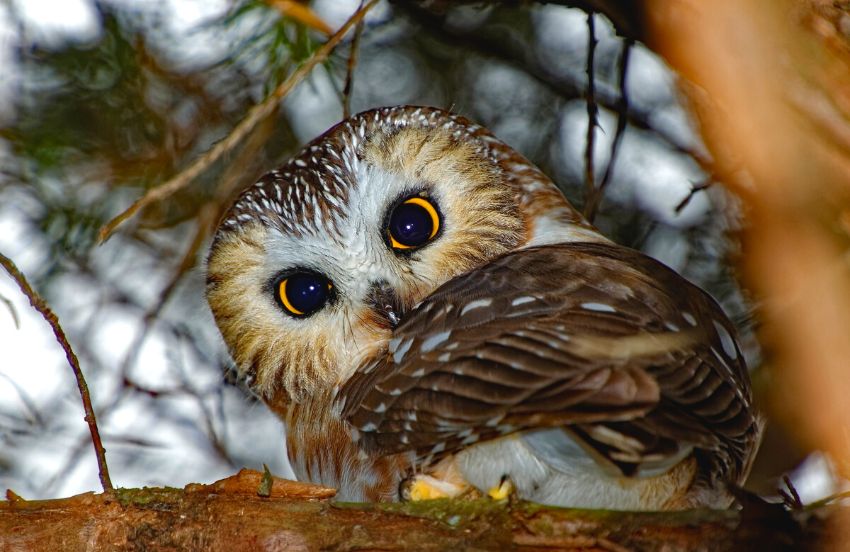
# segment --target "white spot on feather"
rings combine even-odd
[[[532,302],[536,300],[536,298],[531,296],[521,296],[516,298],[511,302],[511,306],[515,307],[527,303]]]
[[[495,417],[490,419],[485,422],[485,426],[490,427],[496,427],[499,423],[502,420],[503,416],[497,416]]]
[[[718,352],[713,346],[710,349],[714,356],[727,372],[730,376],[734,377],[733,370],[729,365],[725,357]],[[736,394],[740,395],[739,389],[736,388]]]
[[[461,445],[465,446],[470,445],[475,443],[479,440],[479,436],[476,434],[472,434],[461,441]]]
[[[421,352],[425,353],[429,352],[433,350],[440,344],[446,341],[451,335],[451,331],[447,330],[430,336],[423,341],[420,347]]]
[[[720,338],[722,347],[725,353],[732,359],[737,359],[737,350],[733,338],[725,327],[717,321],[713,321],[714,326]]]
[[[609,305],[603,303],[593,302],[585,302],[580,305],[582,309],[590,311],[600,312],[615,313],[618,311],[615,308]]]
[[[480,308],[487,307],[492,304],[492,298],[486,298],[474,300],[465,305],[461,311],[460,315],[463,316],[468,312],[475,309]]]
[[[686,322],[692,326],[696,327],[697,326],[697,322],[695,318],[691,313],[687,312],[682,312],[681,314],[683,318]]]
[[[393,361],[397,364],[401,363],[404,357],[409,350],[413,342],[413,338],[407,338],[393,353]]]

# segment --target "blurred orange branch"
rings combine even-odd
[[[748,220],[743,236],[742,273],[762,304],[760,340],[765,349],[772,385],[767,408],[806,446],[828,451],[845,478],[850,478],[850,264],[850,229],[843,224],[850,209],[850,42],[843,28],[850,19],[845,6],[820,0],[721,0],[709,3],[699,0],[647,0],[646,19],[651,48],[660,53],[683,78],[682,87],[699,122],[701,134],[714,159],[711,170],[746,201]]]
[[[329,37],[333,32],[329,25],[325,22],[308,6],[302,3],[291,0],[267,0],[268,4],[279,11],[283,15],[297,21],[302,24],[322,33]]]

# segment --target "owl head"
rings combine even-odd
[[[243,192],[223,218],[208,258],[207,298],[219,328],[238,367],[261,397],[296,401],[331,390],[345,381],[365,362],[387,351],[393,328],[404,318],[405,313],[445,282],[518,248],[562,241],[603,239],[584,221],[543,173],[483,128],[438,108],[394,107],[363,112],[333,127],[281,167],[271,171]]]

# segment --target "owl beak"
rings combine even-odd
[[[394,288],[390,286],[388,282],[382,280],[371,284],[367,297],[367,302],[375,312],[381,320],[386,322],[390,329],[395,329],[401,321],[404,312],[404,308],[401,300]]]

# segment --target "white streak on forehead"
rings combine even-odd
[[[315,218],[316,228],[299,236],[272,229],[267,236],[265,247],[267,255],[267,273],[269,277],[287,268],[305,266],[321,272],[331,278],[342,292],[356,299],[363,298],[373,281],[384,280],[398,286],[402,284],[400,267],[384,241],[383,226],[386,210],[393,199],[418,185],[399,175],[393,174],[365,162],[352,160],[354,171],[350,179],[352,186],[349,190],[348,200],[334,216],[334,221],[322,219],[317,208]]]

